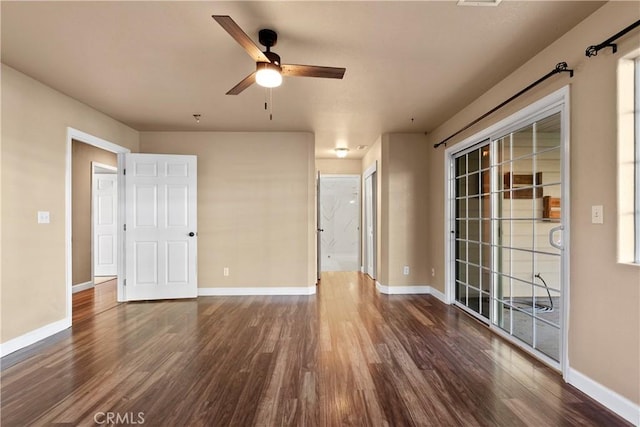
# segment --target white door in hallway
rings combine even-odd
[[[125,223],[125,245],[126,273],[125,292],[126,300],[148,300],[159,299],[192,298],[197,296],[197,156],[148,154],[125,154],[125,187],[126,192]]]
[[[111,174],[103,173],[97,173],[93,174],[92,184],[93,222],[93,244],[94,276],[117,276],[117,175],[115,171]]]

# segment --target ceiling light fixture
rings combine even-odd
[[[340,158],[345,158],[347,155],[349,151],[349,149],[345,147],[340,147],[334,149],[335,152],[337,157]]]
[[[277,64],[264,62],[258,62],[257,65],[257,70],[255,78],[258,85],[268,88],[272,88],[280,86],[282,82],[281,68]]]

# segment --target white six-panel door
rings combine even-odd
[[[197,156],[146,154],[125,154],[126,221],[125,244],[126,274],[125,295],[127,300],[140,300],[190,298],[197,296]]]
[[[113,276],[117,275],[117,174],[94,174],[92,183],[93,201],[93,223],[94,237],[93,241],[94,249],[94,276]]]

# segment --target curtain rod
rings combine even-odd
[[[573,77],[573,70],[568,68],[567,62],[561,62],[556,65],[554,69],[539,79],[529,85],[508,99],[492,109],[471,122],[453,134],[436,144],[434,144],[434,148],[438,148],[439,146],[447,143],[448,141],[482,120],[488,116],[511,102],[523,94],[552,76],[559,73],[566,72],[570,73],[570,77]]]
[[[640,25],[640,20],[639,20],[625,28],[601,43],[597,45],[590,46],[586,49],[585,54],[588,57],[596,56],[599,51],[607,47],[611,47],[614,54],[617,52],[617,44],[613,43],[614,41],[623,36],[632,30]]]

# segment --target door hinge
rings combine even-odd
[[[123,169],[123,175],[126,175],[126,169]]]
[[[124,279],[123,284],[126,288],[127,283],[127,279]]]
[[[124,224],[124,231],[126,231],[127,227],[126,228],[126,224]]]

